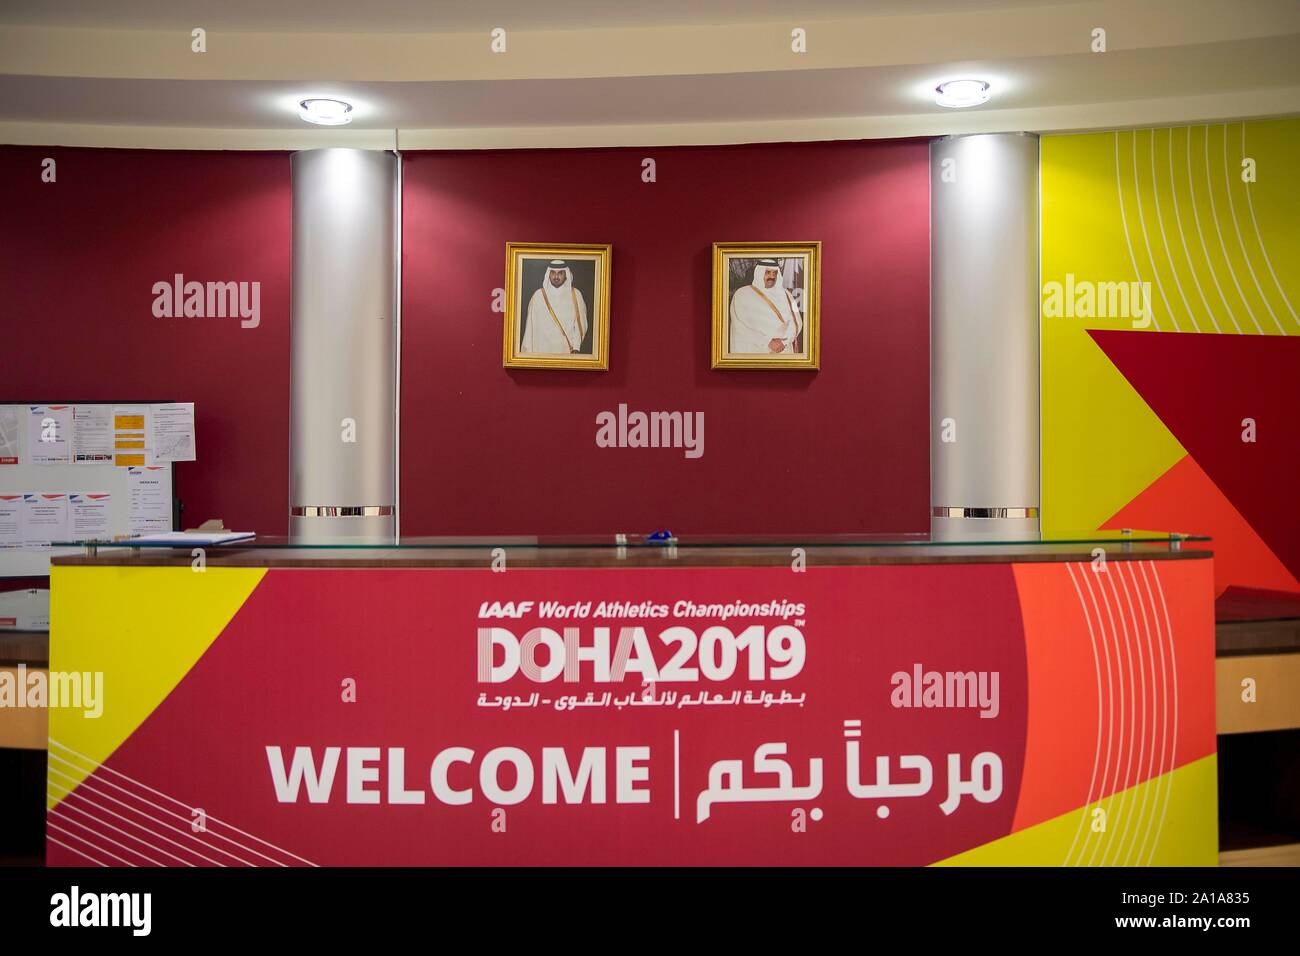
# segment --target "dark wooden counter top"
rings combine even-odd
[[[49,655],[49,633],[41,631],[0,630],[0,666],[14,666],[22,664],[32,667],[48,667]]]
[[[1097,543],[1019,545],[925,544],[858,546],[811,544],[696,546],[635,545],[620,551],[612,547],[542,547],[527,544],[486,542],[472,547],[334,548],[269,548],[226,546],[205,549],[207,567],[320,568],[480,568],[489,566],[500,548],[509,568],[675,567],[788,566],[793,559],[793,548],[804,547],[807,566],[950,564],[1090,561]],[[51,562],[55,567],[82,566],[143,567],[189,566],[193,560],[188,549],[102,547],[97,554],[54,557]],[[1207,559],[1213,552],[1184,545],[1182,550],[1170,550],[1167,544],[1113,541],[1105,544],[1107,561]]]

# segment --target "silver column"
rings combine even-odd
[[[292,155],[292,242],[290,535],[305,542],[340,540],[390,541],[394,535],[396,499],[396,340],[398,160],[392,153],[341,148],[302,151]]]
[[[1039,152],[1037,135],[1016,133],[955,136],[934,141],[931,146],[931,532],[937,539],[1038,538],[1039,530]]]

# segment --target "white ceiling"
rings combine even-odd
[[[1300,113],[1300,3],[1295,0],[886,0],[666,0],[505,2],[373,0],[167,0],[0,0],[0,142],[180,147],[289,148],[325,143],[391,145],[396,129],[407,146],[626,145],[865,137],[1009,129],[1057,130],[1202,121]],[[990,79],[995,96],[987,106],[958,113],[933,104],[935,82],[963,74]],[[304,126],[293,105],[306,95],[336,95],[356,104],[354,124],[334,131]],[[493,23],[511,31],[511,57],[487,54],[485,34]],[[809,54],[789,54],[789,26],[809,23]],[[188,32],[198,24],[209,31],[210,52],[200,58],[188,52]],[[1109,50],[1103,55],[1087,50],[1091,24],[1107,28]]]
[[[729,121],[739,118],[797,119],[814,107],[818,116],[840,117],[912,114],[919,109],[949,115],[932,101],[933,82],[945,74],[926,64],[913,66],[675,76],[564,79],[413,82],[409,83],[241,81],[44,78],[0,76],[0,100],[9,119],[40,121],[54,115],[69,123],[133,124],[142,116],[159,125],[274,129],[298,123],[291,109],[305,93],[340,96],[356,103],[355,129],[531,126]],[[1285,86],[1296,78],[1291,37],[1272,40],[1223,44],[1214,49],[1214,69],[1206,67],[1204,50],[1189,48],[1117,52],[1105,58],[1084,54],[1005,61],[966,61],[944,69],[954,74],[993,77],[999,108],[1024,109],[1047,103],[1066,105],[1133,98],[1157,98]]]
[[[322,0],[3,0],[0,4],[0,23],[49,26],[125,29],[189,29],[193,27],[244,32],[386,33],[393,32],[457,33],[487,30],[497,25],[520,30],[550,30],[590,27],[717,24],[784,21],[796,17],[809,21],[854,17],[1059,6],[1079,0],[603,0]]]

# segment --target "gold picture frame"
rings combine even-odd
[[[818,370],[820,354],[820,264],[821,242],[734,242],[713,244],[712,335],[712,368]],[[773,286],[759,289],[758,281],[772,279],[769,269],[777,270]],[[766,267],[761,278],[759,272],[761,260],[775,260],[778,265]],[[779,286],[782,295],[771,292]],[[774,351],[780,341],[783,351]]]
[[[548,244],[506,243],[505,317],[503,351],[504,368],[535,368],[603,371],[608,369],[609,341],[609,305],[612,244]],[[556,286],[552,272],[568,271],[568,279]],[[550,268],[555,259],[565,262],[564,270]]]

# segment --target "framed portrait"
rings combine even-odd
[[[820,242],[784,242],[776,243],[714,243],[713,250],[712,368],[817,369],[819,365]]]
[[[504,333],[503,364],[509,368],[533,368],[607,370],[609,349],[609,299],[612,245],[506,243],[506,317]]]

